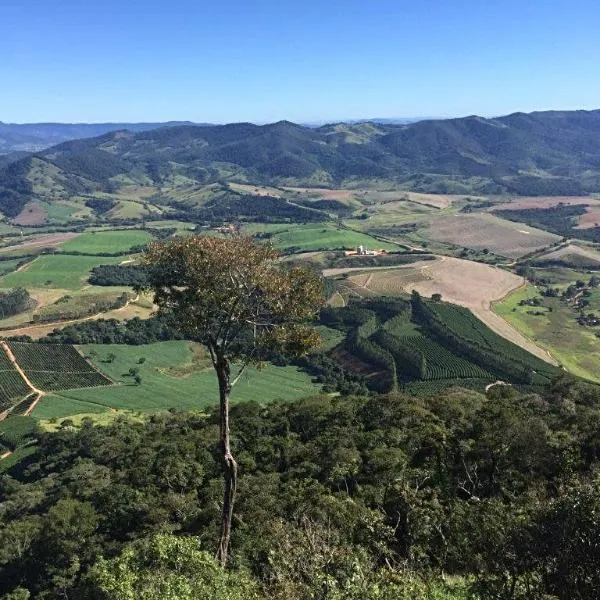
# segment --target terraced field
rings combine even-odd
[[[492,311],[491,304],[500,300],[513,291],[524,285],[524,279],[506,270],[480,263],[449,257],[441,257],[436,261],[428,261],[422,266],[412,266],[389,269],[373,269],[352,273],[342,283],[362,297],[383,296],[402,296],[410,293],[414,289],[426,298],[438,293],[448,302],[469,308],[478,318],[494,331],[506,339],[548,362],[555,362],[547,352],[521,333],[514,327]]]
[[[347,333],[344,341],[331,352],[330,356],[345,367],[364,376],[366,385],[377,391],[392,391],[399,388],[408,389],[415,393],[431,393],[456,385],[484,391],[488,386],[499,380],[534,390],[546,385],[560,373],[558,369],[499,336],[473,315],[468,309],[443,302],[427,300],[416,294],[410,300],[370,299],[354,301],[344,308],[326,310],[322,316],[324,322]]]

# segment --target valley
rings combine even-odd
[[[557,297],[544,300],[545,318],[518,303],[534,294],[532,271],[553,274],[564,271],[557,294],[600,268],[600,227],[590,225],[598,199],[590,195],[523,196],[515,194],[509,185],[487,189],[481,178],[464,175],[460,184],[440,184],[444,174],[431,175],[430,184],[415,184],[410,175],[395,178],[382,171],[359,177],[345,155],[348,143],[329,127],[311,130],[286,122],[266,126],[176,127],[137,132],[108,133],[99,138],[68,142],[14,162],[0,170],[0,236],[0,292],[24,288],[34,303],[24,311],[0,318],[0,335],[8,339],[72,344],[114,385],[47,391],[30,415],[48,424],[55,419],[146,413],[186,406],[199,408],[197,390],[207,407],[215,402],[216,389],[197,349],[167,328],[159,334],[152,297],[134,288],[145,280],[138,264],[147,243],[197,234],[223,236],[242,233],[277,249],[289,265],[308,265],[325,276],[326,303],[343,311],[381,300],[406,302],[413,292],[447,306],[462,306],[495,343],[504,338],[508,354],[524,352],[544,370],[559,367],[594,382],[600,362],[591,318],[579,325],[573,306]],[[236,392],[237,400],[290,400],[326,389],[333,394],[352,386],[363,389],[382,368],[348,346],[348,329],[321,323],[321,333],[329,342],[307,362],[275,366],[249,373]],[[504,367],[476,363],[456,369],[469,376],[398,378],[399,388],[423,394],[458,385],[480,390],[506,377]],[[393,165],[391,139],[405,136],[406,126],[356,124],[350,128],[355,152],[376,152],[379,171]],[[406,331],[435,371],[436,360],[467,361],[439,332],[419,343],[411,332],[426,331],[416,315]],[[322,169],[324,139],[338,155],[338,171]],[[272,150],[275,140],[287,140],[286,167],[277,162]],[[415,130],[437,127],[437,123],[410,125]],[[375,311],[383,329],[390,316]],[[585,116],[593,124],[596,114]]]

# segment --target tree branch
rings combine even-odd
[[[232,389],[239,380],[244,373],[249,364],[249,361],[246,361],[242,366],[235,377],[234,378],[230,383],[230,387],[231,385]]]

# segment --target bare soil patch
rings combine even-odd
[[[464,195],[456,195],[428,194],[412,192],[405,192],[409,200],[416,203],[423,204],[437,208],[446,208],[450,206],[455,202],[464,198]],[[468,196],[472,198],[476,197]]]
[[[47,214],[36,202],[29,202],[24,207],[18,216],[12,221],[16,224],[25,226],[32,225],[40,225],[45,223]]]
[[[431,221],[429,229],[422,232],[431,239],[437,241],[478,250],[487,249],[496,254],[510,258],[517,258],[524,255],[549,245],[560,239],[559,236],[522,224],[508,221],[486,214],[466,214],[462,215],[440,217]]]
[[[555,206],[560,203],[570,205],[579,205],[583,204],[600,205],[600,200],[584,196],[552,196],[548,197],[516,197],[511,199],[506,202],[492,206],[491,210],[499,210],[508,209],[512,210],[523,209],[550,208]]]
[[[43,234],[24,241],[21,243],[0,248],[0,253],[5,253],[23,249],[44,248],[56,247],[69,240],[79,235],[78,233],[55,233],[53,234]]]
[[[359,359],[342,348],[339,347],[334,349],[331,353],[332,358],[333,358],[343,366],[349,370],[364,375],[369,375],[377,372],[377,369],[371,365]]]
[[[586,209],[586,213],[580,216],[578,220],[578,224],[576,228],[581,229],[586,229],[595,227],[600,226],[600,204],[598,205],[591,205]]]

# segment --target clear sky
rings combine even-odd
[[[200,122],[267,121],[286,119],[300,122],[375,117],[498,115],[521,110],[600,108],[600,4],[599,0],[220,0],[0,0],[0,122],[62,121],[69,122],[191,120]]]

